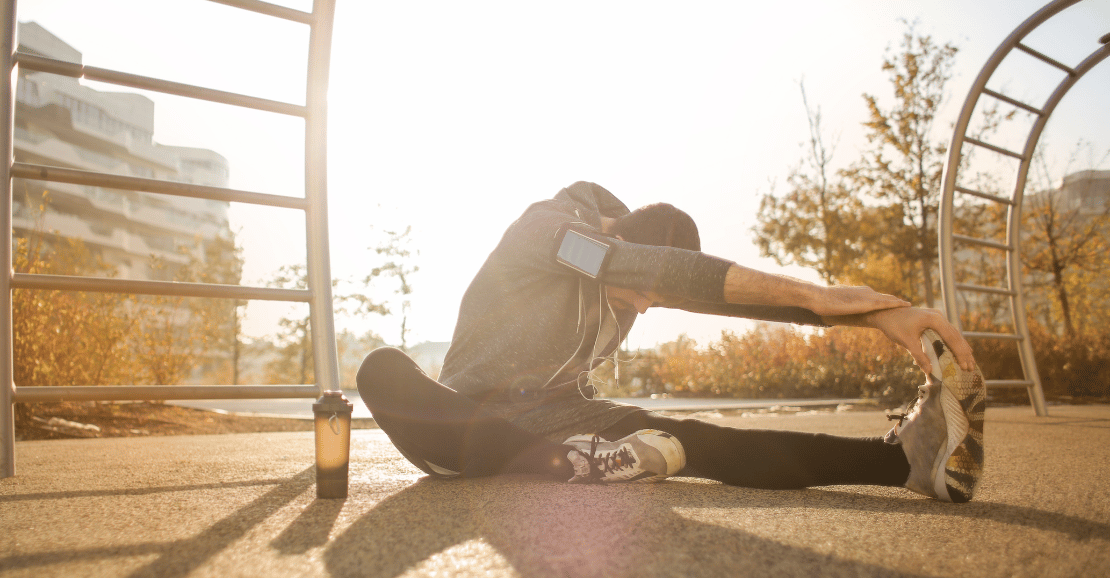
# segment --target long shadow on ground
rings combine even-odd
[[[827,539],[837,534],[837,518],[899,520],[922,514],[961,517],[1062,532],[1074,539],[1110,538],[1110,526],[1067,516],[1004,504],[974,503],[957,506],[913,498],[891,498],[836,490],[764,491],[674,479],[658,485],[580,486],[509,476],[481,480],[444,481],[427,478],[382,500],[329,545],[324,558],[331,576],[395,577],[454,547],[465,548],[454,555],[476,565],[506,563],[523,576],[738,576],[769,575],[796,576],[913,576],[905,570],[855,561],[802,546],[760,536],[737,525],[781,526],[770,533],[776,537],[794,530],[802,533],[793,543],[804,543],[807,533]],[[884,536],[874,530],[864,538],[873,548],[889,548]],[[500,557],[489,555],[491,547]]]

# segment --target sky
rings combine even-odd
[[[836,142],[833,165],[844,168],[869,147],[863,129],[865,92],[889,107],[893,96],[881,63],[913,22],[917,31],[960,48],[934,139],[945,141],[971,84],[989,55],[1014,28],[1044,4],[1037,0],[871,0],[768,2],[436,2],[337,1],[329,93],[328,194],[333,277],[358,280],[380,261],[373,251],[386,231],[410,230],[414,274],[408,343],[450,340],[461,294],[504,230],[529,205],[578,180],[596,181],[633,207],[667,201],[689,212],[700,225],[704,251],[755,268],[816,281],[816,275],[761,257],[751,237],[760,195],[785,189],[786,177],[802,158],[808,127],[798,85],[803,81],[811,106],[820,108],[827,136]],[[83,53],[86,64],[296,103],[304,103],[308,28],[197,0],[105,0],[18,0],[18,19],[37,22]],[[214,149],[229,159],[232,188],[303,196],[301,121],[147,92],[155,102],[155,142]],[[1058,107],[1042,140],[1058,179],[1076,142],[1085,138],[1095,152],[1110,150],[1110,66],[1105,63],[1083,78]],[[246,259],[244,284],[263,284],[280,266],[304,261],[304,216],[294,211],[232,205],[231,218]],[[1028,40],[1030,45],[1068,64],[1077,64],[1110,29],[1110,0],[1085,0]],[[686,334],[705,346],[724,330],[745,331],[748,322],[652,310],[638,321],[627,342],[631,348],[648,347]],[[1018,98],[1045,99],[1059,80],[1039,62],[1000,70],[999,89]],[[244,331],[256,337],[273,333],[286,305],[251,302]],[[399,343],[397,319],[339,319],[338,327],[378,332],[390,343]],[[308,1],[278,2],[306,10]],[[131,90],[90,83],[100,90]]]

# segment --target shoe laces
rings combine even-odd
[[[589,454],[579,451],[586,459],[590,466],[592,479],[601,479],[607,474],[614,473],[635,466],[636,458],[627,446],[622,445],[618,449],[600,453],[596,452],[599,442],[604,441],[600,436],[594,435],[592,439]]]
[[[898,420],[896,426],[900,430],[904,421],[912,415],[917,406],[925,396],[925,385],[918,386],[918,392],[917,396],[913,402],[907,405],[907,408],[905,412],[893,414],[887,414],[888,421]]]

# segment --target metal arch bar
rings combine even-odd
[[[1024,161],[1026,157],[1019,153],[994,145],[969,137],[965,137],[963,141],[995,152],[1003,155],[1012,157]]]
[[[952,201],[959,169],[962,158],[962,147],[969,124],[979,98],[994,72],[1016,44],[1038,26],[1056,14],[1082,0],[1057,0],[1035,13],[1013,31],[998,47],[984,65],[969,91],[954,128],[944,173],[941,204],[938,227],[942,299],[947,317],[957,328],[961,327],[958,311],[957,292],[954,285],[953,242],[952,236],[953,224]]]
[[[270,16],[305,24],[313,24],[313,14],[257,0],[208,0],[211,2],[229,6]]]
[[[170,282],[75,276],[14,273],[10,279],[10,288],[27,289],[99,292],[111,293],[213,298],[299,302],[310,302],[310,291],[304,290],[217,284]]]
[[[996,202],[1001,204],[1012,205],[1014,204],[1013,200],[1008,198],[958,186],[957,185],[954,189],[959,192],[984,199]]]
[[[1019,248],[1022,216],[1022,202],[1031,158],[1051,114],[1062,99],[1078,81],[1095,66],[1110,56],[1110,44],[1103,44],[1100,48],[1086,58],[1067,76],[1061,81],[1044,106],[1045,115],[1039,117],[1030,130],[1024,150],[1025,159],[1019,167],[1014,192],[1015,205],[1010,209],[1007,221],[1008,238],[1012,246]],[[1029,390],[1030,399],[1037,416],[1047,415],[1043,392],[1026,318],[1020,255],[1016,250],[1009,254],[1007,270],[1011,288],[1015,290],[1011,312],[1015,329],[1023,338],[1019,345],[1020,357],[1026,370],[1025,375],[1035,383]]]
[[[951,236],[953,240],[976,245],[1002,250],[1009,252],[1013,251],[1013,246],[1008,244],[998,242],[989,240],[953,234]]]
[[[143,89],[196,99],[298,117],[304,117],[307,113],[306,107],[298,105],[181,83],[62,61],[24,53],[17,52],[14,59],[21,69],[37,71]]]
[[[1025,339],[1023,335],[1017,333],[1011,334],[988,332],[964,332],[963,335],[966,339],[981,339],[985,340],[989,339],[996,340],[1004,340],[1021,341]]]
[[[74,401],[179,400],[194,399],[252,399],[275,398],[314,398],[319,394],[316,385],[253,385],[231,386],[197,385],[182,385],[180,386],[50,386],[16,387],[15,392],[15,402],[27,403]]]
[[[959,317],[953,258],[953,244],[957,240],[953,232],[953,195],[962,158],[962,151],[971,117],[988,81],[1009,53],[1016,48],[1027,35],[1052,17],[1082,0],[1055,0],[1029,17],[1004,39],[984,65],[969,91],[954,128],[944,173],[938,233],[942,298],[948,320],[960,330],[961,324]],[[1047,415],[1039,376],[1024,316],[1024,302],[1020,276],[1020,254],[1015,250],[1008,253],[1007,266],[1009,288],[1015,293],[1011,298],[1014,325],[1020,340],[1020,350],[1025,376],[1035,382],[1029,388],[1031,402],[1038,417]],[[1008,236],[1011,247],[1019,247],[1022,195],[1033,143],[1027,141],[1026,152],[1020,164],[1018,183],[1008,218]],[[1042,128],[1051,112],[1051,106],[1046,105],[1037,122]],[[1069,74],[1068,79],[1077,78]]]
[[[307,260],[308,285],[312,294],[310,305],[310,324],[313,335],[313,356],[316,380],[321,391],[339,389],[340,383],[335,333],[330,262],[327,191],[327,96],[334,15],[334,0],[315,0],[314,5],[315,24],[311,28],[309,43],[309,60],[306,88],[305,154],[305,197],[308,203],[306,214]]]
[[[1015,46],[1018,49],[1040,60],[1065,72],[1070,76],[1076,76],[1076,71],[1073,69],[1038,51],[1027,46],[1020,42],[1017,42]]]
[[[956,288],[960,290],[972,292],[986,293],[1011,296],[1015,294],[1013,291],[1006,288],[957,283]]]
[[[1034,382],[1030,380],[985,380],[984,383],[988,388],[994,387],[995,388],[1028,388],[1034,385]]]
[[[305,210],[307,206],[306,199],[223,188],[136,177],[16,162],[11,165],[11,177],[103,187],[107,188],[165,194],[226,202],[235,202],[284,208]]]
[[[996,99],[1007,103],[1037,115],[1040,116],[1044,114],[1042,110],[992,90],[984,88],[982,92]]]
[[[16,48],[16,1],[0,1],[0,35],[0,70],[8,75],[3,84],[3,112],[0,116],[0,168],[0,185],[5,189],[0,203],[0,234],[2,238],[0,249],[0,339],[4,346],[0,349],[0,479],[15,476],[14,371],[11,345],[13,332],[11,299],[12,243],[12,194],[10,161],[13,157],[15,94],[16,74],[13,55]]]

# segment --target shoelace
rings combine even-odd
[[[918,394],[913,403],[908,405],[905,412],[897,414],[887,414],[888,421],[898,420],[896,427],[901,428],[904,422],[913,411],[916,406],[922,399],[924,395],[923,387],[926,385],[918,386]]]
[[[598,443],[603,440],[600,436],[594,435],[591,441],[591,446],[589,455],[585,455],[593,473],[594,478],[599,479],[608,473],[613,473],[619,470],[628,468],[634,466],[636,461],[634,455],[626,448],[622,446],[619,450],[613,451],[599,456],[596,451]]]

